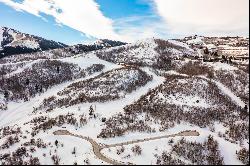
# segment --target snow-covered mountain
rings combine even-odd
[[[38,51],[31,53],[18,54],[10,55],[4,58],[5,59],[0,59],[0,63],[13,62],[15,62],[25,60],[25,61],[30,60],[34,60],[43,58],[44,59],[58,58],[69,57],[80,54],[85,54],[89,52],[90,52],[107,48],[115,47],[123,45],[126,45],[127,43],[117,41],[107,40],[99,40],[99,42],[98,43],[84,44],[79,44],[71,46],[67,46],[62,48],[52,49],[44,51]]]
[[[249,60],[245,60],[229,62],[222,60],[210,62],[206,62],[196,57],[201,54],[192,44],[197,41],[165,40],[151,38],[128,44],[114,41],[102,40],[86,45],[78,45],[33,53],[29,53],[10,56],[0,59],[0,165],[7,165],[16,164],[21,165],[57,164],[100,165],[108,164],[115,165],[119,164],[174,165],[178,164],[205,165],[213,164],[220,165],[235,164],[249,164]]]
[[[44,39],[40,37],[19,32],[19,31],[9,28],[5,27],[1,27],[0,30],[0,58],[6,56],[17,54],[30,53],[34,52],[47,50],[51,49],[62,48],[67,46],[65,44],[49,40]]]
[[[103,49],[108,48],[110,48],[120,46],[128,44],[124,42],[110,40],[106,39],[100,39],[96,41],[91,43],[85,44],[79,44],[63,48],[63,52],[69,52],[76,55],[77,54],[85,53],[89,52]]]
[[[125,64],[145,66],[153,66],[157,68],[164,68],[169,67],[169,63],[171,60],[178,59],[186,57],[192,57],[196,55],[196,52],[190,48],[186,44],[178,42],[179,41],[169,40],[168,41],[164,40],[151,38],[149,39],[142,40],[134,43],[118,47],[101,50],[96,53],[98,57],[104,60],[115,63],[120,63]]]

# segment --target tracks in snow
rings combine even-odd
[[[131,163],[126,163],[112,159],[108,157],[107,157],[101,153],[102,150],[108,148],[133,144],[145,142],[162,139],[167,138],[182,136],[181,137],[195,136],[199,136],[200,134],[196,131],[184,131],[176,134],[161,136],[148,138],[129,141],[121,143],[106,145],[102,145],[96,142],[96,141],[89,137],[85,137],[80,135],[73,134],[66,130],[59,130],[52,133],[55,135],[60,136],[70,136],[79,138],[87,141],[92,145],[93,151],[96,156],[96,157],[105,162],[114,165],[125,165],[123,164],[130,165],[134,165]]]

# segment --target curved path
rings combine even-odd
[[[184,131],[176,134],[161,136],[149,138],[135,140],[133,141],[129,141],[121,143],[106,145],[102,145],[96,142],[96,141],[89,137],[85,137],[80,135],[73,134],[66,130],[60,130],[53,132],[54,135],[63,136],[71,136],[83,139],[89,142],[92,146],[94,154],[101,160],[107,163],[114,165],[132,165],[132,163],[126,163],[111,159],[105,156],[101,153],[101,150],[108,148],[120,146],[133,144],[150,141],[167,138],[181,136],[185,137],[192,136],[199,136],[200,134],[196,131]]]
[[[114,165],[124,165],[129,163],[125,163],[114,160],[107,157],[102,154],[101,151],[103,148],[103,146],[99,144],[91,138],[90,137],[86,137],[79,135],[73,134],[66,130],[60,130],[56,131],[52,134],[60,136],[61,135],[67,136],[71,136],[83,139],[89,142],[92,146],[94,154],[101,160],[107,163]]]

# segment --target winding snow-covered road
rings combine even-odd
[[[107,157],[101,153],[102,150],[108,148],[116,147],[121,146],[133,144],[150,141],[167,138],[180,136],[181,137],[197,136],[201,135],[196,131],[186,131],[180,132],[176,134],[161,136],[135,140],[121,143],[106,145],[101,145],[91,138],[90,137],[86,137],[79,135],[73,134],[66,130],[59,130],[57,131],[56,131],[52,134],[59,136],[70,136],[80,138],[87,141],[92,145],[93,151],[96,156],[96,157],[105,162],[114,165],[124,165],[124,164],[128,165],[132,165],[132,163],[126,163],[112,159],[108,157]]]

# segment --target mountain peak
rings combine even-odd
[[[43,38],[37,36],[24,33],[18,31],[14,29],[7,27],[1,27],[0,32],[0,58],[5,56],[17,54],[30,53],[38,51],[42,51],[51,49],[62,48],[68,46],[62,43],[50,40],[47,40]]]

